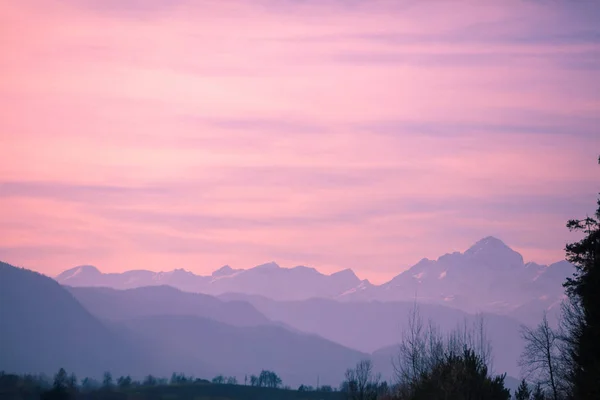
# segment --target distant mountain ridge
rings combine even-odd
[[[381,285],[373,285],[367,280],[360,280],[351,269],[347,269],[328,275],[322,274],[315,269],[303,266],[284,268],[273,262],[268,263],[246,270],[225,266],[205,277],[182,269],[165,272],[138,270],[105,274],[91,266],[82,266],[65,271],[55,278],[59,283],[70,286],[104,286],[119,289],[127,289],[145,286],[168,285],[184,291],[209,294],[217,296],[228,293],[238,293],[264,296],[273,300],[290,301],[325,298],[341,301],[399,301],[416,300],[420,302],[446,305],[470,312],[488,312],[513,315],[523,321],[538,316],[542,310],[555,308],[564,296],[562,284],[574,271],[574,267],[564,260],[547,266],[530,262],[525,264],[522,256],[497,238],[489,236],[480,240],[464,252],[455,252],[442,255],[436,260],[423,259],[413,266]]]
[[[110,287],[116,289],[130,289],[147,286],[169,285],[184,291],[214,295],[233,292],[265,295],[276,300],[300,300],[316,297],[332,298],[342,294],[366,281],[361,281],[350,268],[328,275],[322,274],[313,268],[302,266],[297,266],[293,268],[283,268],[274,262],[270,262],[247,270],[239,269],[234,269],[229,266],[225,266],[215,271],[209,276],[198,275],[182,269],[177,269],[167,272],[155,272],[144,270],[133,270],[120,273],[103,273],[94,266],[80,266],[67,270],[55,277],[58,282],[64,285],[73,287],[90,286]]]

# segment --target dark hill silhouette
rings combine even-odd
[[[0,262],[0,370],[22,373],[44,373],[53,374],[61,367],[91,376],[99,376],[106,370],[110,368],[115,372],[125,373],[136,368],[135,362],[145,363],[144,356],[136,352],[134,343],[129,342],[95,318],[66,290],[53,280],[41,274]]]
[[[184,292],[172,287],[164,286],[152,286],[133,289],[121,290],[99,287],[66,287],[82,305],[94,315],[102,319],[119,320],[156,315],[190,315],[209,318],[218,321],[237,326],[249,326],[271,324],[270,320],[247,302],[239,301],[224,301],[208,295]]]

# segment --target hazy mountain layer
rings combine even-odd
[[[547,266],[534,263],[524,263],[522,256],[498,239],[487,236],[462,253],[456,252],[444,255],[435,260],[424,259],[382,285],[372,285],[367,280],[362,281],[349,269],[330,275],[324,275],[314,269],[301,266],[289,269],[280,267],[274,263],[265,264],[246,270],[237,270],[225,265],[210,276],[201,276],[179,269],[168,272],[156,272],[137,270],[116,274],[103,274],[97,268],[90,266],[77,267],[64,272],[55,278],[62,284],[72,286],[103,286],[121,289],[161,285],[169,285],[185,291],[215,295],[227,293],[239,293],[264,296],[276,300],[288,301],[315,298],[331,298],[343,301],[412,301],[416,299],[421,303],[441,304],[470,312],[488,312],[511,315],[523,322],[530,323],[537,321],[544,309],[556,309],[564,295],[562,284],[574,271],[573,265],[563,261]]]
[[[201,276],[179,269],[168,272],[154,272],[142,270],[127,271],[122,273],[102,273],[94,266],[84,266],[73,268],[62,273],[55,278],[60,284],[76,287],[104,286],[119,289],[127,289],[147,286],[166,285],[172,286],[185,291],[215,295],[231,292],[236,292],[265,295],[271,298],[277,299],[296,300],[314,297],[323,297],[328,298],[338,296],[362,283],[351,270],[344,270],[331,275],[325,275],[312,268],[300,266],[293,268],[282,268],[274,263],[267,263],[248,270],[235,270],[227,266],[223,267],[216,271],[210,276]]]
[[[133,289],[121,290],[98,287],[66,287],[82,305],[94,315],[102,319],[120,320],[160,315],[185,315],[203,317],[236,326],[252,326],[270,324],[270,320],[245,301],[224,301],[209,295],[185,292],[169,286],[151,286]]]
[[[181,370],[195,375],[212,377],[217,374],[234,375],[243,382],[245,375],[258,374],[261,369],[269,369],[277,372],[286,384],[297,386],[303,383],[314,383],[318,376],[322,384],[339,385],[343,379],[345,370],[359,361],[369,356],[320,337],[316,335],[293,333],[284,328],[266,325],[250,327],[235,327],[205,318],[177,315],[164,315],[132,319],[124,323],[142,344],[158,354],[163,363],[174,371]]]
[[[220,298],[248,301],[269,318],[289,325],[303,331],[313,333],[346,346],[370,353],[390,346],[396,350],[408,321],[409,314],[414,308],[414,302],[342,302],[325,299],[313,299],[302,301],[279,302],[264,297],[238,294],[224,294]],[[517,364],[523,345],[519,332],[521,323],[509,317],[485,313],[483,317],[488,337],[493,346],[494,366],[500,371],[506,372],[517,377],[520,369]],[[418,310],[425,324],[431,322],[447,333],[465,325],[471,327],[475,321],[476,316],[448,307],[429,304],[418,304]],[[382,372],[391,373],[389,356],[385,363],[379,362],[378,367]]]
[[[87,293],[74,289],[91,306],[96,300],[107,304],[93,304],[94,312],[110,317],[126,318],[130,315],[138,313],[147,315],[118,321],[99,320],[84,308],[70,292],[48,277],[0,262],[0,370],[22,373],[28,372],[54,374],[61,366],[79,375],[99,377],[103,371],[111,371],[114,375],[129,374],[135,377],[151,374],[166,376],[175,371],[209,378],[221,373],[231,375],[236,374],[241,379],[246,375],[259,373],[261,369],[273,368],[291,385],[314,381],[319,374],[322,384],[339,384],[347,367],[351,366],[366,355],[315,335],[298,333],[272,324],[248,326],[235,326],[211,319],[183,314],[181,310],[193,310],[200,302],[213,302],[212,311],[228,313],[245,309],[249,314],[244,316],[238,314],[240,325],[252,325],[266,319],[251,306],[226,302],[188,294],[168,294],[174,299],[173,308],[156,308],[167,315],[153,315],[150,311],[156,302],[149,293],[170,291],[163,287],[124,293],[96,289]],[[137,296],[138,303],[133,307],[126,302]],[[109,308],[123,308],[110,313]],[[232,314],[223,318],[236,317]]]

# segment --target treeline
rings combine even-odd
[[[42,375],[19,375],[0,372],[0,400],[51,400],[106,399],[112,400],[149,399],[207,399],[218,398],[222,400],[252,399],[327,400],[343,400],[343,394],[329,386],[323,386],[318,388],[302,385],[296,390],[283,386],[280,377],[272,371],[264,370],[259,374],[247,378],[247,384],[238,384],[236,378],[219,375],[210,380],[193,377],[178,373],[173,373],[170,379],[155,377],[150,375],[141,380],[135,380],[128,376],[124,376],[114,379],[110,373],[106,372],[101,380],[86,377],[80,382],[74,374],[69,374],[61,368],[52,379]]]

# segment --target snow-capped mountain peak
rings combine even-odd
[[[464,252],[464,256],[471,259],[481,262],[482,264],[507,266],[523,266],[523,257],[517,252],[512,249],[499,239],[492,236],[488,236],[480,240]]]
[[[228,265],[226,265],[216,270],[210,275],[213,277],[218,277],[229,276],[238,272],[243,271],[239,269],[234,269]]]
[[[84,278],[89,278],[101,275],[101,272],[95,267],[91,265],[81,265],[83,266],[78,266],[65,271],[60,274],[55,278],[58,280],[73,279],[77,277],[80,279],[86,277]]]
[[[274,262],[268,262],[270,263],[261,264],[251,269],[254,270],[258,270],[269,271],[278,270],[282,268],[276,263]]]

